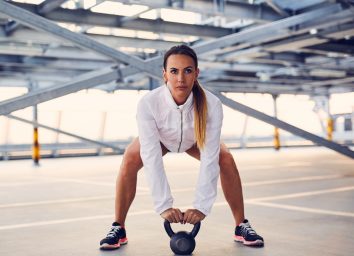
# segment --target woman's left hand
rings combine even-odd
[[[194,224],[193,225],[202,220],[206,217],[205,216],[203,213],[196,209],[189,209],[184,212],[183,221],[184,225],[186,223]]]

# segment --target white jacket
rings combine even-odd
[[[139,101],[137,113],[137,118],[140,146],[140,153],[144,166],[148,183],[150,188],[153,199],[156,212],[160,214],[173,206],[173,200],[163,165],[162,152],[160,142],[171,152],[184,152],[193,146],[196,142],[194,135],[194,120],[193,93],[192,91],[184,105],[177,106],[168,88],[165,85],[155,89],[147,94]],[[220,137],[223,115],[221,102],[218,98],[208,91],[204,89],[207,100],[208,112],[205,147],[201,152],[201,158],[200,171],[198,179],[193,207],[206,215],[210,213],[212,206],[215,201],[217,193],[217,183],[220,169],[219,165]]]

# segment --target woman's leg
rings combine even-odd
[[[126,148],[120,168],[119,174],[116,181],[116,187],[115,210],[115,221],[119,223],[124,227],[126,218],[129,208],[133,201],[136,193],[137,177],[138,171],[142,168],[143,164],[140,155],[140,146],[139,139],[135,138],[131,144]],[[168,151],[161,143],[162,150],[162,154],[165,155]]]
[[[220,177],[221,183],[225,198],[229,205],[231,209],[232,213],[234,217],[236,226],[243,222],[245,218],[244,213],[244,207],[242,189],[241,181],[236,164],[232,155],[224,143],[221,143],[220,148],[220,155],[219,159],[220,171]],[[198,148],[195,146],[185,152],[197,159],[200,160],[200,153]]]

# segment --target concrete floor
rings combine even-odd
[[[193,256],[208,255],[269,256],[316,255],[327,256],[354,255],[354,161],[324,148],[300,148],[298,149],[284,149],[278,152],[268,149],[255,149],[244,151],[232,151],[237,161],[244,187],[246,215],[257,232],[265,238],[265,246],[261,248],[250,248],[234,242],[232,238],[234,227],[234,222],[221,190],[211,214],[202,223],[201,229],[196,239],[197,243]],[[99,242],[107,233],[113,219],[114,207],[114,188],[116,173],[121,161],[122,156],[96,157],[41,160],[41,167],[33,167],[31,161],[26,160],[20,161],[0,162],[0,256],[19,255],[34,256],[45,255],[99,255],[103,256],[114,255],[138,256],[143,255],[173,255],[169,247],[169,239],[163,228],[163,219],[152,211],[151,199],[146,184],[143,170],[139,175],[137,196],[132,206],[126,224],[129,244],[115,251],[105,252],[98,250]],[[175,206],[186,210],[193,200],[193,191],[198,172],[198,162],[185,154],[168,154],[165,158],[165,165],[175,200]],[[175,230],[183,229],[188,230],[192,227],[173,224]]]

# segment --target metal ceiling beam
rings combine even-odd
[[[240,19],[248,19],[253,20],[259,22],[266,22],[273,21],[284,18],[272,9],[266,6],[249,4],[250,3],[235,2],[225,1],[225,7],[222,13],[224,17],[234,18],[236,17]],[[184,6],[185,10],[189,10],[197,12],[212,15],[218,14],[214,12],[216,11],[211,12],[210,10],[214,10],[213,5],[213,1],[189,0],[190,1],[185,1]]]
[[[251,42],[253,43],[258,40],[263,40],[266,38],[273,37],[277,35],[284,34],[284,29],[289,28],[310,20],[314,20],[321,17],[326,16],[330,16],[342,10],[341,5],[337,4],[329,6],[317,10],[297,15],[270,23],[257,26],[242,31],[235,34],[229,35],[219,39],[216,39],[212,45],[207,42],[202,43],[198,45],[197,53],[203,53],[215,49],[227,47],[234,44],[238,43]]]
[[[352,39],[351,42],[346,45],[334,42],[330,42],[322,44],[310,46],[306,48],[310,49],[319,50],[329,52],[345,53],[349,54],[354,55],[354,42]]]
[[[353,83],[354,81],[354,77],[346,76],[345,78],[335,79],[328,80],[305,83],[303,86],[315,87],[316,86],[330,86],[342,84]]]
[[[311,141],[319,145],[324,146],[349,157],[354,159],[354,152],[347,147],[341,145],[327,140],[314,134],[308,132],[278,119],[251,108],[245,105],[239,103],[225,96],[219,92],[214,89],[211,89],[214,94],[221,100],[223,104],[233,109],[238,111],[274,126],[278,127],[293,134]]]
[[[68,132],[64,131],[60,129],[50,127],[37,122],[21,118],[17,116],[11,115],[7,115],[7,117],[18,121],[32,125],[34,125],[38,127],[58,133],[62,134],[78,139],[82,141],[89,142],[89,143],[101,146],[110,148],[118,152],[124,151],[122,150],[124,149],[114,146],[114,145],[99,141],[94,140],[81,136]]]
[[[268,51],[278,51],[276,52],[296,50],[302,47],[306,47],[323,43],[329,41],[331,36],[344,33],[348,30],[348,34],[353,33],[353,24],[337,24],[336,26],[328,28],[322,30],[316,34],[305,34],[311,27],[304,28],[298,31],[294,32],[290,30],[284,33],[284,37],[287,36],[293,36],[290,38],[285,38],[284,40],[280,40],[284,38],[277,38],[278,42],[272,43],[265,43],[264,39],[262,45],[257,45],[246,49],[242,49],[234,51],[230,51],[218,54],[217,59],[221,60],[225,59],[229,59],[253,57],[259,57],[263,56],[268,55]],[[345,10],[340,13],[346,13],[345,17],[350,16],[353,21],[354,19],[354,13],[352,13],[348,10]],[[328,19],[328,20],[319,26],[325,26],[327,22],[331,22],[332,19]],[[253,44],[257,44],[262,42],[253,41]],[[312,23],[312,26],[319,28],[319,27]],[[302,34],[296,37],[295,37],[295,35],[300,33]],[[342,22],[348,22],[345,18]]]
[[[37,9],[39,14],[46,14],[58,8],[64,3],[68,1],[69,0],[46,0],[39,5]]]
[[[258,81],[249,82],[245,81],[230,81],[224,82],[226,81],[221,81],[215,80],[217,81],[207,81],[206,83],[202,83],[202,84],[208,86],[206,87],[211,87],[216,89],[223,88],[223,92],[224,90],[226,92],[225,88],[238,87],[242,87],[247,88],[245,87],[252,88],[262,88],[279,89],[291,91],[301,90],[301,88],[299,85],[291,84],[287,84],[275,83],[271,82],[265,83]]]
[[[94,40],[104,44],[113,48],[125,47],[129,47],[134,46],[134,48],[146,48],[159,50],[162,49],[167,49],[181,42],[178,41],[166,41],[158,39],[133,38],[120,36],[108,35],[101,35],[88,33],[84,35],[86,35]],[[72,44],[66,40],[59,38],[47,33],[26,28],[22,28],[15,31],[11,36],[7,37],[0,37],[1,47],[6,42],[12,43],[13,42],[19,42],[26,43],[29,41],[33,41],[34,37],[36,39],[31,46],[35,44],[45,44],[46,49],[60,49],[60,46],[51,47],[50,45],[54,42],[63,46],[72,48]],[[43,51],[42,55],[45,55],[46,51]],[[84,53],[80,53],[80,55],[84,55]],[[66,47],[65,51],[69,49]]]
[[[48,69],[52,70],[54,69],[58,71],[61,70],[66,70],[91,71],[106,67],[115,63],[104,61],[98,61],[76,60],[58,59],[39,57],[28,56],[16,55],[6,55],[2,54],[0,57],[0,65],[8,67],[15,67],[34,68],[35,70],[39,69],[43,69],[47,70]]]
[[[144,62],[139,58],[132,55],[129,55],[111,48],[105,45],[95,41],[87,36],[73,32],[61,27],[53,22],[16,6],[0,0],[0,12],[1,12],[18,21],[28,26],[48,32],[57,36],[65,39],[81,47],[97,52],[113,59],[117,61],[132,65],[142,71],[147,71],[149,75],[155,76],[156,72],[153,67],[149,66],[145,66]],[[160,72],[158,72],[160,78]]]
[[[274,57],[280,54],[284,51],[293,51],[306,48],[307,49],[318,49],[321,47],[316,47],[316,45],[327,45],[323,43],[328,41],[332,34],[338,34],[341,29],[344,31],[351,30],[353,23],[349,24],[346,24],[327,29],[315,35],[305,34],[307,35],[302,35],[296,38],[292,38],[280,41],[275,43],[267,44],[250,48],[232,53],[228,53],[220,55],[216,58],[219,60],[228,60],[230,61],[236,58],[255,57],[254,61],[257,62],[257,58],[261,58],[261,59],[265,56],[269,55]],[[300,73],[304,70],[309,70],[315,68],[319,66],[317,63],[313,64],[306,63],[305,58],[303,58],[303,61],[294,63],[290,62],[289,64],[295,66],[291,68],[296,72]],[[274,75],[278,75],[287,74],[289,70],[288,66],[280,69],[275,69]],[[333,59],[325,57],[325,63],[329,64]],[[350,54],[351,49],[349,45],[344,51]],[[340,63],[337,59],[334,59],[335,64],[338,68]],[[295,56],[299,56],[298,52]],[[272,71],[268,74],[272,75]],[[268,72],[265,69],[264,72]],[[340,48],[336,45],[339,50]]]
[[[24,95],[0,102],[0,115],[8,114],[16,110],[20,109],[47,101],[56,98],[75,92],[85,89],[97,86],[98,85],[122,78],[120,75],[117,70],[110,67],[103,69],[87,73],[78,77],[67,83],[61,85],[48,88],[44,89],[37,90]]]
[[[81,9],[74,10],[59,8],[58,9],[43,16],[49,20],[79,24],[109,27],[116,28],[122,28],[145,31],[160,33],[164,33],[184,35],[189,35],[203,37],[219,37],[224,36],[233,32],[233,29],[210,26],[200,25],[179,24],[171,22],[167,22],[160,19],[158,20],[154,20],[138,18],[134,20],[128,21],[120,25],[120,19],[124,19],[126,16],[97,13]],[[14,5],[36,14],[36,5],[17,3],[12,3]]]
[[[283,17],[270,8],[266,6],[256,5],[246,3],[238,2],[233,2],[227,1],[226,6],[222,14],[226,17],[234,18],[236,17],[242,19],[251,19],[256,21],[265,22],[277,20]],[[183,6],[178,6],[172,5],[171,7],[170,1],[162,0],[153,0],[155,1],[147,0],[132,1],[126,0],[115,0],[115,2],[120,2],[126,4],[138,4],[145,5],[152,9],[157,9],[164,8],[187,11],[199,13],[210,16],[217,15],[221,15],[214,8],[213,1],[209,0],[208,1],[202,0],[187,0],[183,1]]]
[[[10,55],[17,55],[21,54],[23,56],[37,56],[45,58],[55,58],[79,60],[97,61],[101,61],[114,62],[114,60],[96,53],[84,50],[78,48],[62,46],[63,47],[52,47],[54,48],[49,47],[45,49],[41,48],[43,47],[38,48],[34,46],[32,47],[22,47],[22,50],[13,46],[0,45],[0,52]]]
[[[285,17],[289,16],[289,14],[281,8],[275,3],[274,2],[273,0],[265,0],[265,1],[267,4],[268,5],[275,11],[280,15]]]
[[[49,79],[45,77],[39,78],[35,76],[33,77],[31,76],[27,77],[29,78],[21,76],[23,77],[15,77],[17,78],[11,77],[3,77],[0,81],[0,87],[21,87],[30,88],[31,86],[31,81],[36,81],[38,88],[43,88],[53,86],[56,84],[54,83],[63,82],[67,82],[68,80],[69,79],[65,79],[65,81],[63,81],[63,77],[54,77]]]
[[[42,15],[50,12],[59,7],[61,7],[59,6],[68,0],[47,0],[43,2],[38,6],[37,7],[37,12]],[[7,36],[9,36],[20,27],[21,27],[21,24],[16,21],[10,21],[9,23],[5,25],[5,31]]]
[[[4,25],[4,29],[3,27],[5,34],[4,32],[5,36],[9,36],[20,27],[21,27],[21,24],[16,21],[9,21],[8,23]]]
[[[292,1],[286,0],[288,1],[280,0],[272,0],[276,2],[278,6],[284,9],[288,9],[292,11],[298,11],[305,8],[308,8],[315,5],[322,4],[327,0],[308,0]]]
[[[305,21],[306,21],[306,19],[302,20]],[[291,26],[291,24],[288,25]],[[273,24],[274,24],[274,23],[273,22]],[[275,29],[275,26],[274,27]],[[241,31],[241,33],[242,33],[242,32]]]
[[[285,31],[281,34],[274,34],[273,36],[261,37],[252,40],[252,44],[244,44],[236,49],[232,49],[227,48],[219,53],[222,56],[235,53],[235,57],[238,55],[237,52],[244,50],[244,53],[249,53],[251,57],[259,55],[264,57],[265,53],[261,51],[264,50],[264,44],[271,41],[280,40],[286,41],[289,36],[293,37],[297,35],[301,35],[308,32],[312,29],[323,30],[330,34],[329,37],[337,36],[343,31],[349,30],[353,26],[350,24],[343,24],[354,20],[354,8],[350,9],[345,9],[336,13],[325,15],[312,20],[310,23],[306,21],[290,28]],[[313,37],[317,35],[308,35],[308,37]],[[281,44],[286,42],[281,42],[277,44]],[[329,20],[328,15],[330,15],[330,19]],[[318,34],[324,33],[322,31]],[[333,28],[327,28],[333,26]],[[241,32],[243,31],[241,28]],[[250,48],[250,46],[254,46]]]
[[[120,68],[120,76],[117,72],[104,70],[104,71],[91,72],[87,76],[83,75],[77,78],[78,81],[66,84],[56,87],[60,92],[54,93],[54,89],[49,89],[46,91],[36,91],[27,95],[8,100],[4,102],[0,102],[0,115],[4,114],[8,114],[16,110],[20,109],[46,101],[83,89],[94,87],[94,83],[97,85],[141,72],[141,70],[131,66]],[[334,13],[341,10],[340,4],[332,6],[287,18],[270,24],[261,25],[247,30],[200,44],[193,47],[197,53],[202,54],[213,49],[225,47],[229,46],[235,43],[254,39],[256,37],[263,37],[272,36],[272,32],[277,33],[285,28],[299,24],[307,20],[314,19],[323,15],[329,16]],[[158,56],[143,62],[143,68],[152,75],[161,77],[162,63],[162,56]],[[42,18],[40,20],[44,26],[51,23]],[[5,6],[11,5],[0,1],[0,9]],[[152,66],[156,67],[154,70],[147,68]],[[19,10],[19,14],[23,12],[29,13],[28,12]],[[265,33],[263,32],[269,30],[269,32]]]

